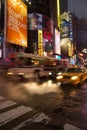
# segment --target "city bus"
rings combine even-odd
[[[49,71],[53,69],[56,69],[56,67],[61,66],[67,66],[68,64],[68,60],[62,60],[64,59],[58,60],[53,57],[40,56],[32,54],[30,54],[22,52],[17,52],[19,53],[10,54],[9,59],[10,59],[9,66],[10,66],[8,70],[7,75],[11,75],[9,76],[13,75],[20,76],[22,78],[24,77],[29,78],[38,77],[36,78],[43,77],[48,77],[49,75]]]
[[[11,65],[16,66],[21,66],[26,65],[30,66],[34,65],[38,66],[36,65],[40,66],[51,67],[64,66],[69,67],[70,65],[70,60],[68,59],[59,59],[59,60],[54,57],[42,56],[37,55],[33,54],[26,53],[22,52],[15,52],[17,53],[10,54],[9,58],[11,62],[10,63]]]

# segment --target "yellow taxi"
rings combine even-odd
[[[64,84],[79,85],[80,85],[84,83],[87,79],[87,72],[85,68],[75,67],[71,67],[69,68],[62,74],[56,77],[56,80],[60,82],[61,82],[62,86]]]

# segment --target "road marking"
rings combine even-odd
[[[33,110],[32,108],[23,106],[19,106],[21,107],[16,107],[16,108],[8,111],[1,114],[0,115],[0,126],[1,126],[13,120],[14,119],[15,119],[21,116],[22,115],[27,113]]]
[[[5,108],[9,108],[7,107],[12,106],[16,104],[18,104],[12,101],[2,101],[4,102],[0,102],[0,110],[1,110]]]
[[[18,129],[22,128],[28,124],[28,125],[33,122],[36,123],[38,123],[44,120],[45,120],[45,124],[46,124],[52,119],[48,117],[45,113],[41,112],[36,114],[31,118],[26,120],[18,125],[11,130],[20,130]]]
[[[19,107],[15,106],[14,106],[13,110],[11,107],[10,110],[6,110],[6,111],[1,113],[0,116],[0,127],[6,126],[7,124],[7,123],[11,122],[11,121],[21,117],[22,115],[23,117],[25,113],[26,114],[33,110],[33,108],[24,106],[17,106]],[[44,119],[46,125],[50,120],[51,118],[46,115],[45,113],[41,112],[39,113],[37,113],[31,116],[33,117],[29,118],[29,117],[25,120],[24,118],[24,121],[23,121],[16,126],[13,126],[15,127],[11,129],[14,130],[19,130],[21,128],[25,127],[30,124],[33,123],[38,123],[43,121]],[[14,105],[18,103],[16,103],[10,100],[6,100],[6,98],[0,96],[0,102],[1,100],[0,105],[0,110],[2,110],[6,108],[10,108],[9,107]],[[4,98],[4,102],[3,100]]]

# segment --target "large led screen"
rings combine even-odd
[[[7,15],[6,19],[7,17],[6,21],[7,19],[6,32],[6,38],[7,42],[19,45],[20,46],[28,47],[27,46],[27,6],[20,0],[7,0]]]
[[[55,50],[54,50],[56,54],[61,54],[60,45],[60,33],[56,28],[55,30]]]
[[[69,13],[63,13],[65,14],[61,15],[61,26],[60,24],[61,28],[60,27],[61,34],[61,38],[66,38],[70,37],[70,24],[69,17]]]
[[[29,30],[35,30],[42,29],[42,15],[37,13],[30,13],[28,16],[28,20]]]
[[[53,34],[53,21],[48,17],[44,15],[43,16],[43,30],[49,32]]]

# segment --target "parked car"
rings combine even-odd
[[[57,81],[61,82],[62,85],[68,84],[73,85],[79,85],[79,86],[84,83],[87,79],[87,72],[85,68],[75,67],[70,67],[72,68],[68,68],[63,74],[59,75],[56,77]]]

